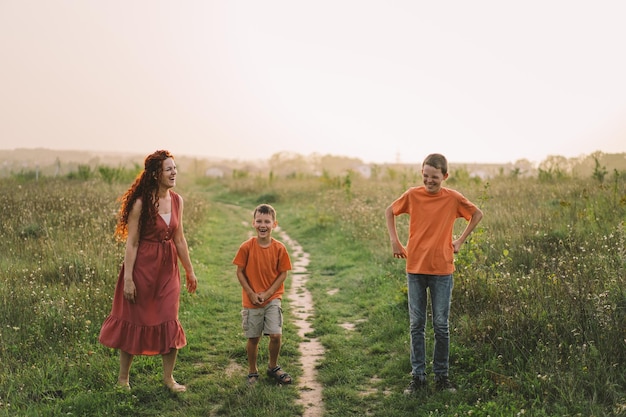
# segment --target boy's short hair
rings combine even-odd
[[[273,220],[276,220],[276,211],[271,205],[267,204],[259,204],[255,209],[253,213],[253,217],[257,217],[256,216],[257,213],[264,214],[270,214]]]
[[[424,160],[422,166],[427,165],[434,167],[436,169],[440,169],[443,175],[447,174],[448,170],[448,163],[446,158],[443,154],[434,153],[428,155]]]

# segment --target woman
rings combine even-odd
[[[144,169],[123,196],[115,234],[118,239],[126,241],[124,261],[119,274],[111,312],[102,325],[99,340],[103,345],[120,350],[120,364],[118,385],[130,390],[129,373],[134,355],[162,355],[163,365],[163,382],[172,392],[184,392],[186,387],[176,382],[172,375],[178,350],[186,345],[186,336],[178,318],[180,283],[179,258],[185,271],[188,292],[195,292],[197,284],[183,228],[183,198],[171,190],[175,186],[177,171],[173,156],[167,150],[159,150],[145,157]]]

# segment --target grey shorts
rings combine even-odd
[[[245,308],[241,311],[243,332],[246,338],[254,338],[272,334],[282,334],[283,314],[282,315],[281,299],[273,299],[265,306],[258,308]]]

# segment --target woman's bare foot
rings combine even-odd
[[[186,390],[186,386],[177,383],[175,380],[171,379],[172,380],[164,380],[164,384],[168,387],[171,392],[179,393],[180,392],[185,392]]]
[[[130,385],[128,380],[120,379],[118,379],[117,384],[118,387],[126,390],[130,390]]]

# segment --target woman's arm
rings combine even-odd
[[[183,199],[179,196],[180,200],[179,211],[179,225],[173,237],[173,239],[177,252],[179,258],[185,271],[187,287],[188,292],[193,293],[197,287],[197,279],[195,275],[189,252],[188,245],[184,234],[183,217]]]
[[[127,227],[128,233],[126,243],[124,261],[124,298],[133,303],[135,302],[136,292],[136,287],[133,278],[133,272],[136,259],[139,242],[139,220],[142,208],[142,203],[141,199],[137,199],[133,204],[127,220]]]

